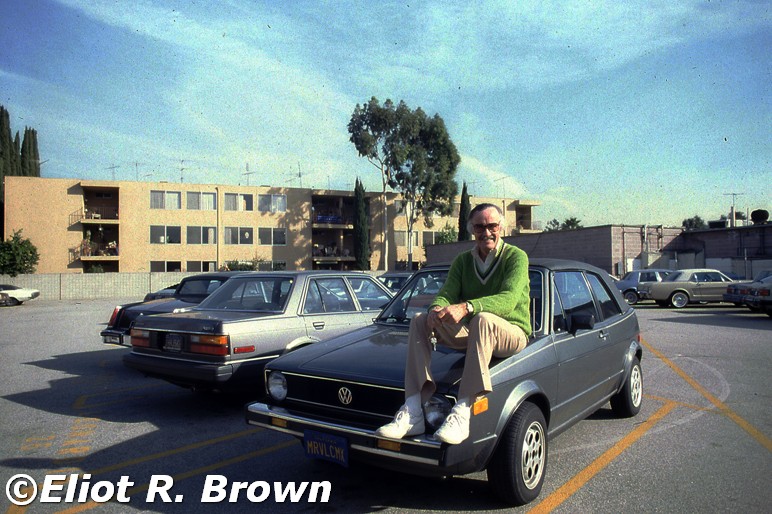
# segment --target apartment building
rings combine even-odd
[[[126,181],[103,181],[30,177],[5,177],[5,240],[18,230],[36,246],[40,255],[37,273],[200,271],[216,270],[233,261],[257,262],[259,269],[349,269],[354,265],[354,192],[281,187]],[[386,245],[382,229],[383,194],[369,191],[366,196],[370,220],[371,269],[404,269],[408,260],[407,222],[397,193],[386,194],[387,220]],[[505,198],[472,197],[472,205],[488,202],[500,205],[505,213],[510,235],[534,232],[533,209],[539,203]],[[434,218],[432,228],[419,221],[413,229],[413,263],[425,261],[425,247],[434,243],[437,233],[447,225],[457,228],[458,204],[451,216]],[[388,247],[388,256],[384,264],[384,246]]]

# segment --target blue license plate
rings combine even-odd
[[[331,461],[342,465],[348,468],[348,440],[342,437],[310,430],[305,430],[303,442],[306,457]]]

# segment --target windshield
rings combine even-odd
[[[409,324],[410,320],[418,313],[426,313],[433,300],[445,282],[448,274],[446,269],[420,272],[413,276],[408,284],[402,289],[398,295],[382,312],[376,320],[379,322]],[[529,272],[531,303],[530,307],[533,332],[541,331],[543,324],[543,274],[532,268]]]
[[[283,312],[285,305],[295,278],[288,276],[277,277],[273,276],[258,275],[253,277],[234,277],[227,281],[201,303],[198,308],[210,310],[240,310],[264,312]]]

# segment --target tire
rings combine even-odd
[[[487,469],[488,480],[496,495],[509,504],[523,505],[532,501],[539,496],[545,478],[548,452],[547,429],[545,419],[540,409],[534,403],[526,402],[517,410],[504,431],[500,442]]]
[[[632,417],[638,414],[642,404],[643,392],[643,377],[642,370],[639,359],[636,356],[633,361],[630,373],[620,391],[610,399],[611,408],[617,417]]]
[[[9,297],[9,304],[10,306],[14,306],[21,305],[22,303],[22,302],[13,297]]]
[[[636,291],[630,290],[626,291],[625,291],[623,295],[626,302],[630,305],[634,305],[639,302],[639,297]]]
[[[670,297],[670,305],[675,308],[682,308],[689,304],[689,297],[687,293],[680,291],[675,291]]]

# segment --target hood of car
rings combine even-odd
[[[407,327],[393,327],[381,324],[373,324],[336,338],[304,347],[276,359],[267,366],[269,369],[306,375],[374,384],[402,388],[404,384],[404,375],[407,347]],[[432,357],[432,374],[438,386],[438,392],[445,392],[460,379],[463,369],[464,353],[439,346]]]

